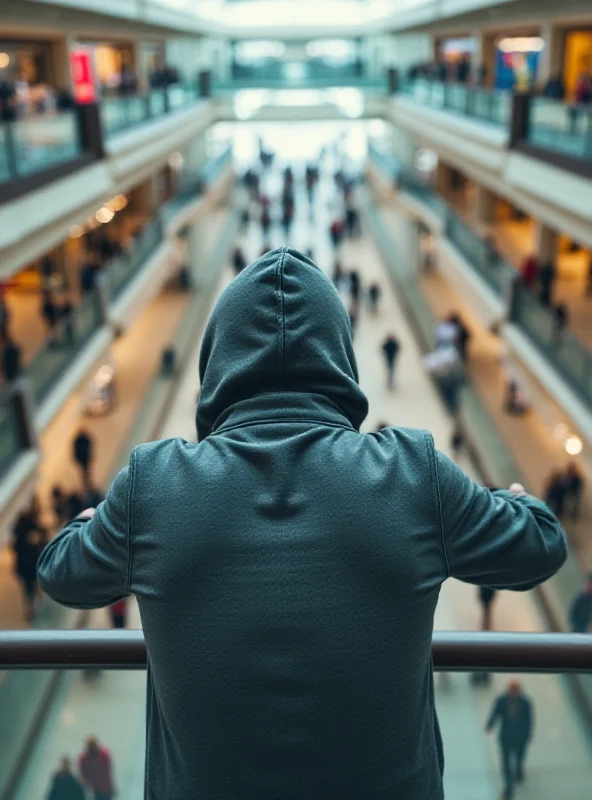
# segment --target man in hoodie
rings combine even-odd
[[[451,460],[437,451],[427,431],[395,428],[360,434],[369,405],[359,386],[348,315],[334,287],[313,262],[290,248],[267,253],[242,272],[223,292],[207,325],[200,356],[201,389],[197,409],[198,443],[174,439],[138,446],[102,504],[75,519],[46,549],[39,564],[40,585],[54,600],[75,608],[96,608],[135,593],[140,607],[148,655],[146,798],[153,800],[276,800],[280,798],[360,800],[442,800],[443,749],[435,711],[430,648],[434,613],[441,585],[450,576],[481,586],[528,590],[553,574],[566,559],[565,535],[548,507],[516,486],[513,491],[491,491],[473,483]]]

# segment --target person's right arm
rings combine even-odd
[[[565,563],[567,555],[566,537],[560,523],[544,503],[530,495],[517,496],[508,490],[490,490],[476,484],[448,457],[436,451],[437,492],[439,501],[442,538],[449,576],[468,582],[497,589],[530,590],[550,577]]]

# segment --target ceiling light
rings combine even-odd
[[[583,446],[581,439],[578,436],[572,435],[566,439],[564,446],[566,452],[571,456],[576,456],[582,452]]]
[[[95,217],[98,223],[104,224],[108,223],[114,218],[114,213],[111,209],[106,206],[104,206],[96,212]]]
[[[10,63],[10,57],[8,53],[4,52],[0,53],[0,69],[4,69],[8,67]]]
[[[76,239],[81,238],[84,234],[84,228],[79,225],[74,225],[70,230],[69,235],[71,239]]]

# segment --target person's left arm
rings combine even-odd
[[[131,593],[130,582],[131,549],[129,509],[133,464],[133,453],[130,465],[121,471],[112,485],[105,500],[96,510],[88,509],[71,522],[45,548],[40,556],[37,569],[39,585],[52,599],[65,606],[82,609],[98,608],[109,605]]]
[[[486,732],[491,732],[494,728],[501,713],[501,709],[502,699],[498,697],[494,702],[491,710],[489,718],[486,725]]]

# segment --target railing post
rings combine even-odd
[[[9,400],[13,407],[18,421],[19,437],[23,449],[33,449],[39,447],[39,439],[34,419],[34,396],[32,383],[30,378],[25,374],[15,380],[15,381],[9,389],[10,395]]]
[[[15,147],[14,124],[10,122],[6,122],[4,125],[4,136],[6,152],[6,157],[9,175],[13,178],[18,178],[18,161]]]
[[[400,81],[398,68],[390,67],[387,69],[388,91],[389,95],[395,94],[399,92],[400,88]]]
[[[100,107],[98,103],[93,103],[89,104],[78,104],[76,107],[80,140],[83,151],[89,152],[97,159],[102,159],[105,155],[105,139],[103,131],[100,111]]]
[[[107,324],[109,319],[109,309],[111,300],[109,283],[107,271],[101,273],[97,276],[95,284],[96,290],[96,297],[100,312],[101,319],[103,324]],[[122,256],[126,259],[127,255]]]
[[[207,70],[200,71],[198,76],[199,94],[200,98],[207,98],[211,97],[211,72]]]
[[[512,96],[512,103],[510,123],[509,148],[514,148],[519,142],[524,140],[528,137],[532,96],[527,93],[519,93],[515,92]]]

